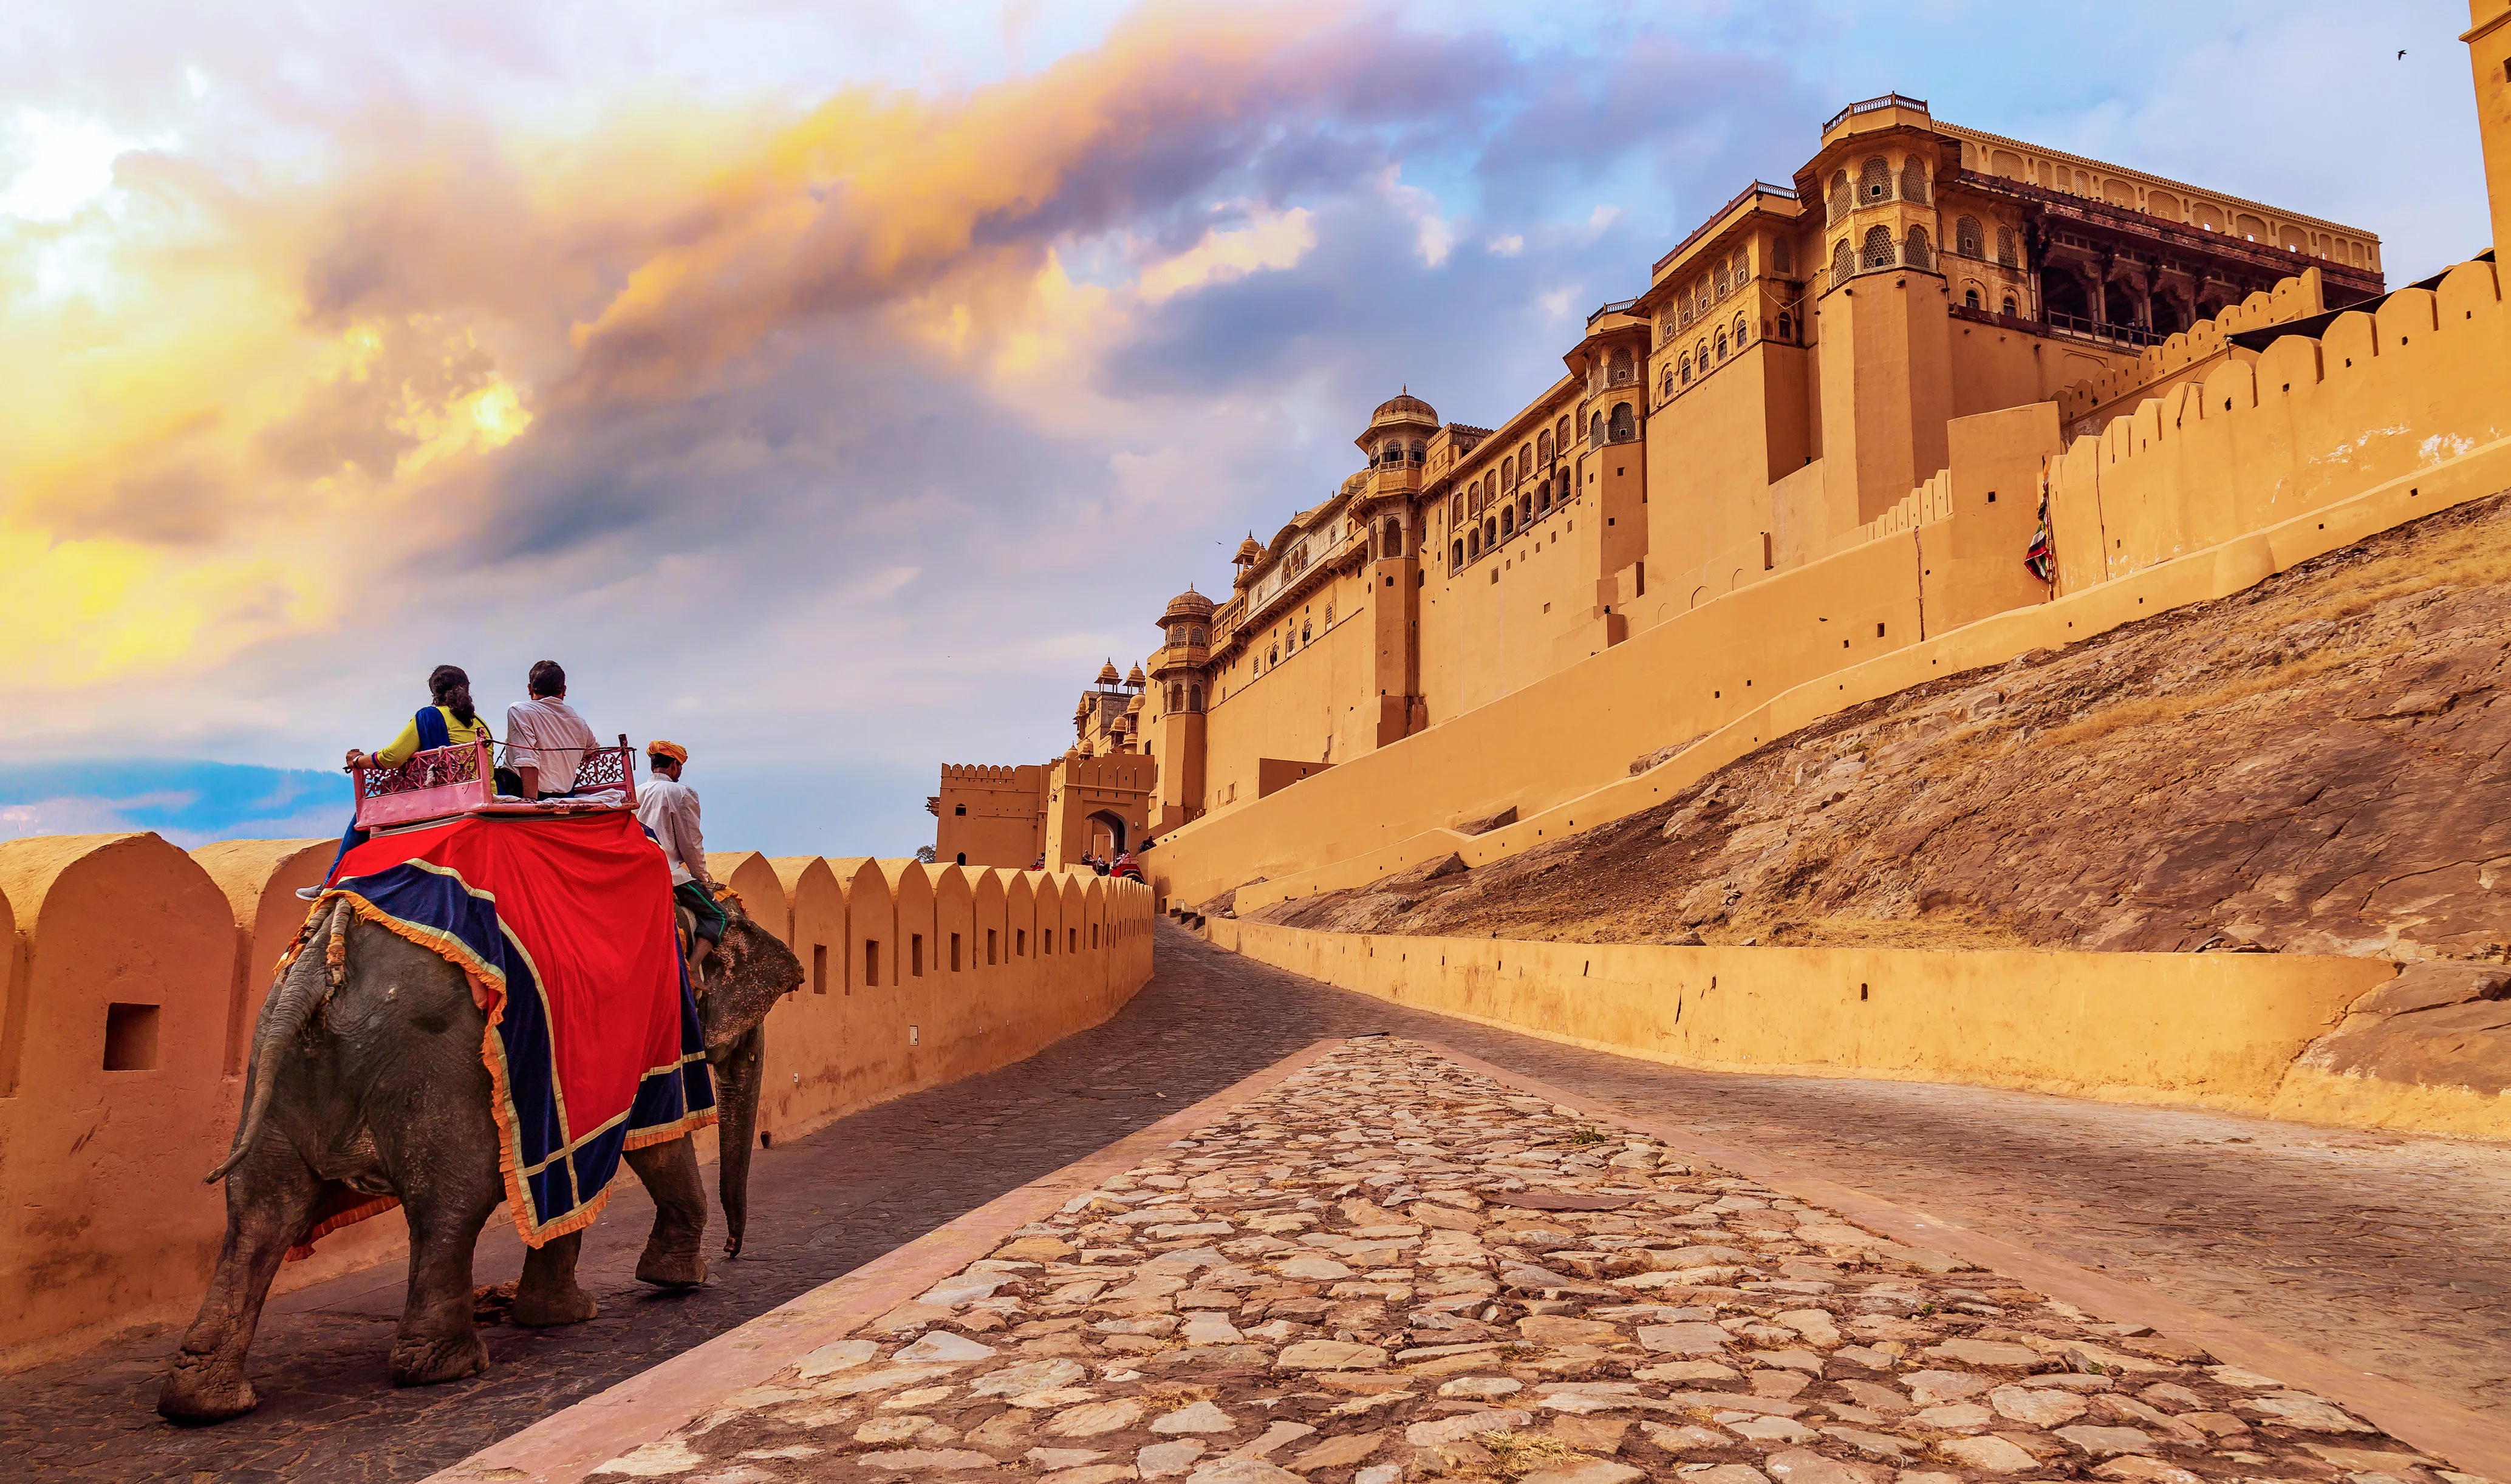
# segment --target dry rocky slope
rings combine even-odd
[[[1505,1087],[1413,1044],[1376,1037],[1350,1043],[1271,1092],[1096,1189],[853,1337],[828,1345],[682,1430],[601,1465],[593,1474],[732,1484],[1021,1477],[1052,1484],[1386,1484],[1440,1477],[1488,1484],[1961,1484],[1965,1480],[2077,1478],[2134,1484],[2484,1484],[2442,1460],[2413,1452],[2330,1401],[2132,1324],[2108,1323],[1944,1255],[1880,1238],[1823,1210]]]
[[[2446,512],[2310,561],[2230,597],[2165,613],[2056,652],[2039,651],[1854,707],[1763,746],[1648,811],[1472,870],[1451,858],[1363,889],[1276,903],[1256,917],[1317,930],[1570,940],[2156,951],[2243,949],[2500,964],[2511,932],[2511,494]]]

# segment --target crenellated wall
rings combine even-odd
[[[224,1229],[224,1194],[200,1178],[227,1150],[239,1118],[253,1019],[307,909],[293,890],[321,879],[335,847],[328,841],[236,841],[186,854],[152,833],[0,841],[0,1369],[34,1363],[133,1324],[183,1320],[203,1291]],[[728,853],[710,856],[710,871],[739,891],[749,911],[801,956],[806,981],[771,1012],[760,1131],[767,1141],[800,1136],[857,1108],[1008,1063],[1110,1016],[1150,974],[1152,896],[1137,882],[1068,874]],[[388,1215],[327,1237],[312,1259],[283,1268],[282,1290],[400,1255],[406,1226]]]
[[[1223,817],[1204,819],[1163,839],[1148,863],[1162,899],[1198,904],[1253,881],[1238,908],[1349,886],[1458,851],[1473,865],[1617,818],[1797,726],[1913,683],[2086,637],[2183,603],[2222,596],[2319,553],[2455,503],[2511,486],[2511,325],[2491,260],[2455,267],[2433,289],[2412,288],[2207,365],[2154,358],[2160,389],[2071,444],[2062,440],[2059,403],[2043,402],[1951,421],[1948,467],[1826,557],[1751,582],[1493,703]],[[2044,477],[2057,560],[2054,590],[2022,569]],[[1518,822],[1474,838],[1454,826],[1514,810]],[[2293,323],[2271,296],[2242,309],[2263,324]],[[2310,303],[2308,285],[2280,287],[2297,309]]]

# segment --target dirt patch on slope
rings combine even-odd
[[[1256,918],[1313,929],[1587,941],[1953,947],[2037,946],[2120,951],[2257,949],[2400,958],[2503,959],[2511,931],[2511,494],[2447,512],[2318,558],[2230,597],[2159,615],[2057,652],[2041,651],[1868,703],[1772,742],[1646,812],[1473,870],[1412,873],[1371,887],[1270,905]]]

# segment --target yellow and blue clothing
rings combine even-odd
[[[476,715],[470,723],[464,723],[444,706],[432,706],[413,716],[389,744],[373,753],[376,763],[385,767],[399,767],[419,750],[494,739],[487,717]],[[419,719],[428,710],[436,711],[444,740],[423,739]],[[427,731],[433,735],[440,729],[431,726]]]

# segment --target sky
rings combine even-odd
[[[335,833],[348,798],[336,759],[390,740],[440,662],[467,667],[483,711],[517,701],[532,661],[558,658],[597,733],[685,743],[715,849],[898,856],[927,843],[939,765],[1043,761],[1068,745],[1071,699],[1111,656],[1121,670],[1150,648],[1160,608],[1189,582],[1224,593],[1237,539],[1269,534],[1361,465],[1352,441],[1374,404],[1406,386],[1452,420],[1494,425],[1553,380],[1589,309],[1644,287],[1648,264],[1752,177],[1787,181],[1840,104],[1892,90],[1931,99],[1936,117],[2269,202],[2379,234],[2393,285],[2478,253],[2489,231],[2460,5],[2411,0],[1986,5],[1953,0],[1594,5],[607,0],[91,4],[0,8],[0,836],[154,828],[176,842]]]

